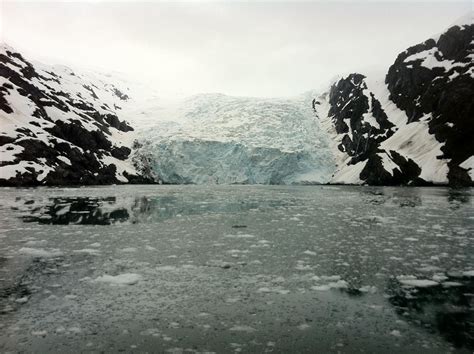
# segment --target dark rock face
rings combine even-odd
[[[424,146],[416,139],[425,139],[428,133],[439,143],[441,153],[435,158],[446,161],[447,174],[445,183],[455,186],[462,185],[473,185],[469,169],[460,165],[474,155],[474,145],[471,140],[474,135],[474,62],[472,56],[474,49],[474,24],[462,26],[454,26],[441,35],[438,40],[430,39],[425,42],[409,48],[398,56],[385,77],[385,83],[389,93],[389,104],[393,103],[406,114],[405,126],[415,128],[417,121],[427,125],[422,136],[406,137],[406,144],[399,144],[409,129],[403,129],[403,133],[399,131],[402,127],[391,122],[376,94],[370,90],[363,75],[354,73],[336,82],[331,88],[328,101],[329,107],[328,116],[338,136],[339,142],[338,149],[350,158],[342,168],[347,169],[361,161],[365,164],[360,173],[360,180],[370,185],[430,184],[429,173],[424,173],[424,180],[420,176],[425,167],[422,162],[416,162],[405,153],[396,149],[387,148],[388,143],[396,140],[399,148],[415,143],[425,150],[417,153],[434,153],[434,144]],[[318,110],[313,103],[313,109]]]
[[[437,42],[432,39],[411,48],[400,54],[389,70],[386,79],[391,99],[401,108],[406,111],[412,121],[417,120],[424,116],[428,121],[430,135],[434,134],[438,141],[444,143],[442,150],[444,158],[450,159],[448,176],[450,184],[457,185],[463,185],[472,183],[466,170],[458,166],[474,154],[474,145],[471,140],[474,135],[474,82],[473,75],[474,63],[472,57],[474,46],[472,39],[474,35],[474,24],[461,27],[457,26],[451,27],[448,31],[441,35]],[[424,58],[419,59],[416,55],[428,51]]]
[[[360,74],[352,74],[345,78],[340,80],[331,88],[329,102],[331,106],[329,113],[333,120],[337,133],[344,135],[339,149],[352,157],[351,164],[365,160],[378,151],[378,146],[381,141],[393,134],[392,128],[395,127],[388,119],[380,103],[371,92],[368,91],[364,76]],[[372,116],[374,121],[370,122],[364,119],[365,114]],[[351,133],[349,136],[349,127]]]
[[[350,158],[348,165],[354,165],[361,162],[365,162],[365,166],[359,175],[362,180],[371,185],[395,185],[412,182],[418,177],[420,170],[417,175],[410,172],[409,176],[414,178],[404,178],[405,174],[403,171],[408,169],[406,163],[402,163],[401,171],[385,171],[381,155],[385,154],[392,162],[394,158],[391,154],[380,148],[381,143],[394,134],[396,130],[394,124],[390,122],[380,102],[368,88],[363,75],[359,74],[350,74],[349,76],[340,80],[332,86],[329,96],[329,115],[337,133],[342,137],[337,149],[347,154]]]
[[[122,134],[134,131],[130,125],[117,117],[116,111],[107,107],[117,107],[114,102],[128,100],[129,96],[114,86],[109,84],[99,87],[100,79],[97,85],[89,78],[85,78],[74,73],[68,68],[46,70],[30,63],[23,56],[7,46],[1,46],[0,51],[0,75],[6,82],[0,88],[0,185],[11,186],[104,184],[129,182],[133,180],[147,182],[133,171],[133,167],[128,170],[118,170],[119,161],[126,161],[132,151],[118,140],[113,138],[113,133]],[[107,103],[99,98],[107,95],[118,100]]]

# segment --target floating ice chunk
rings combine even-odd
[[[276,277],[274,280],[273,278],[273,282],[275,282],[280,283],[285,281],[285,278],[281,276]]]
[[[300,270],[304,271],[307,270],[311,270],[312,268],[312,266],[303,264],[302,263],[298,263],[295,268],[296,270]]]
[[[315,276],[312,278],[317,281],[323,280],[328,281],[329,281],[329,283],[320,285],[316,285],[311,287],[312,290],[325,291],[335,288],[338,289],[347,288],[348,284],[345,280],[341,280],[341,277],[336,275],[337,276],[323,276],[319,277]]]
[[[258,289],[257,292],[264,293],[270,293],[271,291],[271,289],[267,287],[262,287]]]
[[[313,290],[322,291],[326,291],[330,290],[330,287],[327,285],[320,285],[318,286],[312,286],[311,289]]]
[[[235,238],[240,239],[240,238],[244,239],[255,238],[255,236],[250,234],[228,234],[223,237],[230,238]]]
[[[63,253],[58,249],[51,249],[49,250],[32,248],[24,247],[20,248],[18,252],[21,254],[29,255],[34,257],[38,257],[49,258],[61,256]]]
[[[131,273],[123,273],[125,274],[121,274],[114,276],[108,275],[104,275],[95,279],[96,282],[101,282],[120,285],[133,285],[139,282],[142,278],[139,274]]]
[[[331,288],[346,288],[348,287],[348,283],[347,282],[343,280],[340,280],[336,282],[332,282],[327,285]]]
[[[317,254],[316,252],[308,250],[307,250],[302,253],[304,254],[314,256],[318,255]]]
[[[403,285],[411,287],[429,287],[439,285],[439,283],[435,281],[426,279],[403,279],[399,281],[403,284]]]
[[[474,270],[468,270],[470,271],[465,271],[461,274],[463,274],[463,276],[470,277],[474,277]]]
[[[359,291],[367,293],[369,293],[373,294],[377,292],[377,288],[375,286],[365,285],[367,286],[362,286],[364,287],[359,288]]]
[[[150,328],[145,330],[141,332],[140,331],[140,335],[145,336],[151,336],[158,337],[161,333],[159,329],[157,328]]]
[[[47,244],[47,241],[45,240],[30,240],[25,243],[26,246],[38,246]]]
[[[448,277],[443,274],[434,274],[432,278],[434,281],[441,282],[448,279]]]
[[[194,265],[190,264],[186,264],[182,265],[182,268],[185,269],[191,269],[198,268]]]
[[[78,249],[80,250],[75,250],[72,252],[76,253],[80,253],[85,254],[94,255],[96,256],[101,254],[99,250],[93,249]]]
[[[177,322],[170,322],[169,324],[169,328],[179,328],[180,326],[181,325]]]
[[[305,323],[299,325],[296,327],[300,330],[305,330],[311,327],[309,326],[311,325],[309,325]]]
[[[245,325],[237,325],[232,327],[228,330],[232,331],[247,332],[255,332],[256,330],[252,327]]]
[[[160,266],[155,268],[156,270],[161,271],[172,271],[177,269],[177,267],[169,265],[165,265],[167,266]]]
[[[19,298],[14,301],[17,303],[18,303],[22,304],[28,302],[29,298],[26,296]]]
[[[363,219],[370,221],[383,224],[395,223],[397,222],[397,218],[395,217],[386,217],[374,215],[365,218]]]
[[[47,335],[49,333],[45,330],[41,330],[39,331],[33,331],[30,333],[34,336],[41,336],[43,337]]]
[[[258,260],[253,260],[255,261],[251,261],[250,264],[252,264],[261,265],[262,263],[262,262]]]
[[[137,250],[137,249],[133,247],[127,247],[129,248],[124,248],[120,251],[130,253],[138,251]]]
[[[90,247],[97,248],[101,247],[101,243],[97,242],[90,244]]]
[[[401,332],[398,330],[392,330],[390,333],[391,335],[397,337],[401,337]]]
[[[412,237],[408,237],[406,238],[403,239],[407,241],[415,242],[420,241],[416,238]]]
[[[68,332],[77,334],[82,332],[82,330],[78,327],[70,327],[68,330]]]
[[[61,216],[67,214],[70,210],[71,205],[67,205],[63,207],[57,211],[56,210],[56,215],[59,216]]]
[[[319,277],[323,280],[330,281],[336,281],[341,280],[341,277],[339,275],[327,276],[322,275],[322,276]]]
[[[418,269],[422,272],[428,272],[439,271],[440,269],[439,267],[435,266],[426,266]]]
[[[464,285],[458,282],[455,282],[449,281],[447,282],[442,283],[442,286],[445,287],[454,287],[460,286]]]
[[[257,292],[262,293],[277,293],[283,295],[289,294],[290,292],[290,290],[284,289],[280,287],[276,287],[270,288],[266,287],[262,287],[258,289]]]

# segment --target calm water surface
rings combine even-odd
[[[474,222],[473,189],[455,190],[444,188],[394,188],[319,186],[295,187],[251,186],[108,186],[104,187],[70,188],[0,189],[0,351],[73,352],[83,351],[172,352],[472,352],[474,348]]]

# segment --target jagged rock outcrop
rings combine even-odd
[[[133,132],[133,128],[118,116],[122,103],[130,99],[128,94],[121,92],[126,90],[93,75],[76,73],[68,68],[60,66],[47,66],[26,60],[22,55],[6,45],[1,45],[0,53],[0,185],[7,186],[102,184],[134,182],[146,182],[137,172],[128,159],[131,151],[130,147],[124,143],[126,135]]]
[[[474,56],[474,24],[455,25],[440,36],[409,48],[398,56],[385,75],[365,75],[354,73],[335,82],[327,93],[317,98],[313,106],[317,116],[335,141],[334,149],[338,159],[338,169],[332,179],[333,183],[384,185],[426,185],[431,184],[472,185],[474,177],[474,145],[471,140],[474,135]]]

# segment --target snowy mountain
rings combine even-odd
[[[337,169],[330,183],[384,185],[412,184],[417,185],[433,184],[472,185],[474,178],[474,145],[472,139],[474,135],[474,108],[473,104],[474,90],[474,28],[471,15],[466,21],[452,27],[439,36],[409,48],[398,56],[386,75],[375,74],[365,75],[355,73],[337,80],[327,92],[315,98],[313,107],[325,131],[330,134],[337,165]]]
[[[16,186],[27,185],[102,184],[146,181],[138,175],[129,158],[134,132],[130,124],[120,118],[122,108],[134,103],[130,95],[130,90],[123,81],[91,72],[76,72],[65,66],[51,66],[30,62],[8,45],[0,45],[0,184]]]
[[[326,134],[320,130],[314,119],[310,104],[311,99],[308,95],[290,99],[272,99],[241,97],[233,97],[220,94],[202,94],[187,98],[165,108],[161,106],[150,110],[150,115],[154,117],[154,127],[148,126],[138,133],[140,144],[135,156],[137,160],[146,161],[147,171],[152,177],[165,183],[284,184],[325,183],[334,171],[334,163]]]
[[[16,186],[126,183],[269,184],[310,184],[317,183],[387,185],[422,185],[433,184],[472,185],[474,178],[474,107],[474,26],[471,16],[434,38],[409,48],[398,56],[386,73],[359,74],[355,73],[338,78],[324,94],[308,93],[294,98],[268,98],[234,97],[218,94],[201,94],[186,98],[168,100],[158,97],[149,88],[112,76],[60,66],[49,66],[26,60],[22,55],[6,45],[0,46],[0,185]]]

